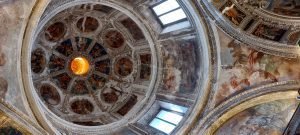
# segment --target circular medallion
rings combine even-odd
[[[44,101],[51,105],[57,105],[59,104],[61,99],[60,100],[60,96],[57,90],[52,86],[48,84],[43,84],[40,89],[40,95],[43,97]]]
[[[72,111],[78,114],[84,114],[82,115],[88,114],[92,112],[94,108],[93,105],[90,101],[83,99],[82,100],[78,100],[72,103],[71,106]]]
[[[62,38],[65,34],[66,30],[64,23],[60,22],[57,22],[53,24],[48,27],[45,32],[45,37],[47,40],[52,42],[57,41]]]
[[[110,30],[106,32],[104,36],[104,40],[107,45],[112,48],[119,48],[123,46],[125,42],[125,40],[122,34],[119,32],[115,30]]]
[[[32,52],[31,59],[32,71],[35,73],[41,73],[44,69],[46,65],[46,60],[44,51],[41,49],[39,48],[37,49]]]
[[[115,72],[119,75],[123,76],[123,77],[127,76],[131,74],[133,70],[133,63],[130,59],[126,58],[122,58],[118,60],[117,61],[115,65]]]
[[[82,17],[84,18],[80,18],[77,23],[77,28],[82,32],[92,32],[96,30],[97,30],[97,29],[99,26],[99,22],[97,21],[98,20],[92,17]]]

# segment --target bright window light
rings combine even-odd
[[[156,118],[151,121],[150,126],[151,126],[167,134],[169,134],[174,130],[176,126],[167,122],[163,121],[159,119]]]
[[[170,112],[164,111],[166,110],[161,110],[156,117],[169,122],[176,125],[180,122],[183,117],[180,115]]]
[[[164,25],[174,22],[175,22],[182,19],[186,18],[186,16],[183,10],[181,9],[176,10],[174,11],[159,17],[159,18]]]
[[[165,26],[172,23],[176,22],[180,22],[181,20],[185,20],[187,17],[183,10],[181,9],[179,4],[178,4],[177,0],[167,0],[157,5],[152,7],[153,10],[156,15],[163,26]]]
[[[186,113],[188,109],[188,108],[178,105],[166,102],[160,101],[158,101],[159,105],[163,108],[177,112],[181,113],[182,114]]]
[[[169,0],[167,1],[162,3],[154,7],[153,10],[155,11],[156,15],[160,15],[175,9],[180,7],[179,6],[179,5],[176,0]]]
[[[162,108],[155,117],[150,123],[149,125],[154,128],[163,132],[167,134],[169,134],[173,131],[183,118],[183,113],[172,111],[174,110],[169,110]]]

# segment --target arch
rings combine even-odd
[[[298,90],[300,87],[300,82],[298,81],[285,81],[287,82],[282,82],[265,85],[263,86],[248,90],[237,95],[224,102],[212,111],[197,124],[200,126],[195,127],[192,133],[197,134],[205,134],[209,135],[214,134],[215,131],[223,124],[235,115],[242,111],[246,109],[257,105],[260,104],[272,101],[283,99],[287,99],[296,98],[298,95]],[[271,96],[272,98],[269,97]]]

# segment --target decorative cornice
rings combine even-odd
[[[44,135],[48,134],[45,130],[38,125],[32,121],[31,120],[27,115],[25,115],[21,112],[16,109],[8,103],[3,99],[1,97],[0,102],[0,111],[1,111],[7,116],[14,121],[19,125],[27,131],[25,132],[30,132],[32,134],[37,134]]]
[[[34,87],[33,86],[32,81],[26,81],[24,85],[25,85],[28,97],[31,97],[31,103],[33,103],[35,113],[39,114],[39,120],[44,124],[50,127],[53,132],[57,133],[61,131],[67,131],[68,133],[79,134],[110,134],[122,128],[128,124],[128,123],[140,118],[145,111],[139,111],[142,110],[147,110],[151,104],[155,101],[155,93],[157,89],[156,87],[158,84],[156,80],[157,72],[158,68],[153,68],[152,73],[152,77],[153,81],[151,81],[148,89],[154,89],[148,91],[145,96],[146,98],[141,102],[137,106],[131,110],[136,113],[131,113],[127,116],[125,116],[122,120],[106,125],[89,127],[76,125],[67,121],[63,120],[51,112],[42,102],[35,91],[33,91]],[[133,12],[129,5],[124,4],[119,1],[111,0],[72,0],[60,1],[51,1],[54,2],[47,7],[48,4],[44,5],[46,9],[42,18],[38,18],[35,23],[39,23],[38,27],[34,27],[28,30],[27,36],[28,36],[24,43],[23,53],[25,57],[24,58],[22,63],[24,68],[23,69],[23,79],[28,80],[28,77],[31,77],[30,69],[28,65],[28,58],[30,58],[29,54],[31,46],[35,38],[41,29],[43,25],[55,15],[61,11],[70,7],[77,5],[89,3],[108,5],[123,12],[131,18],[141,27],[142,31],[146,33],[146,37],[149,42],[153,58],[153,67],[157,67],[160,66],[159,61],[157,58],[160,53],[157,53],[158,50],[156,44],[156,40],[153,35],[154,32],[151,30],[148,23],[141,19],[140,14]]]
[[[236,95],[222,103],[218,107],[214,109],[205,117],[199,121],[198,126],[194,128],[194,130],[190,133],[195,134],[212,134],[226,121],[230,119],[228,111],[229,112],[236,108],[234,107],[240,107],[240,109],[239,110],[234,112],[234,114],[236,114],[250,107],[258,104],[259,103],[277,100],[279,99],[286,98],[284,99],[291,98],[296,98],[298,94],[297,91],[300,87],[300,82],[299,80],[297,81],[289,81],[273,83],[248,90]],[[263,96],[263,97],[260,102],[255,99],[260,98]],[[277,95],[278,93],[278,96],[274,96],[270,97],[264,95]],[[230,116],[233,116],[233,113],[231,111]],[[251,105],[249,101],[254,101]],[[225,117],[226,119],[223,118]]]
[[[249,34],[240,29],[235,28],[232,24],[228,23],[228,22],[216,8],[208,1],[204,1],[200,0],[198,8],[203,10],[216,24],[216,25],[222,29],[229,35],[233,38],[241,42],[246,44],[249,47],[262,52],[273,55],[284,57],[292,58],[296,58],[300,56],[300,48],[296,46],[290,46],[286,44],[276,42],[263,39],[257,37]],[[289,28],[290,26],[283,24],[282,24],[278,26],[285,28]],[[276,22],[271,23],[265,22],[271,25],[275,25]],[[257,18],[260,15],[256,15]],[[263,19],[262,17],[259,18]]]
[[[184,0],[184,3],[189,6],[190,9],[194,9],[195,13],[192,13],[193,22],[191,21],[196,28],[203,28],[201,29],[197,29],[197,37],[201,37],[199,43],[202,47],[200,49],[201,52],[207,52],[207,54],[203,55],[201,59],[206,60],[201,63],[203,67],[201,77],[200,77],[197,89],[198,89],[199,93],[194,104],[191,108],[193,108],[186,121],[182,124],[180,128],[176,133],[179,134],[187,134],[191,131],[193,127],[197,125],[197,120],[205,114],[209,100],[213,95],[213,90],[217,86],[216,82],[218,77],[220,64],[220,55],[219,40],[216,28],[212,25],[211,21],[207,15],[199,8],[197,12],[197,1],[195,0],[194,1]]]

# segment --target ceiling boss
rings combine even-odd
[[[90,65],[87,59],[82,57],[77,57],[73,59],[71,63],[71,68],[72,72],[76,75],[82,75],[87,74],[90,68]]]

